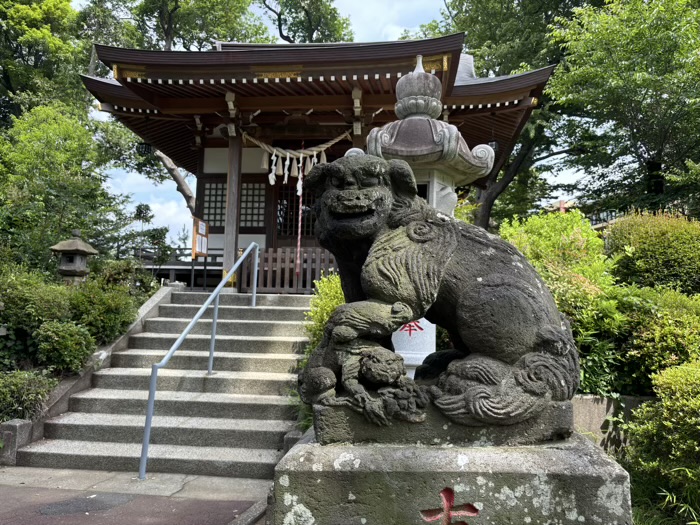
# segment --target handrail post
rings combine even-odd
[[[252,301],[251,306],[254,307],[256,306],[256,294],[258,278],[259,256],[259,246],[256,242],[254,252],[253,278],[251,283],[252,289]]]
[[[219,299],[221,295],[217,294],[215,299],[214,306],[212,322],[212,326],[210,344],[210,348],[208,364],[208,370],[207,375],[212,375],[213,371],[213,366],[215,345],[216,339],[217,325],[219,309]]]
[[[158,364],[153,364],[149,388],[149,394],[146,418],[139,469],[139,480],[146,480],[146,468],[147,464],[153,415],[158,372],[159,368]]]

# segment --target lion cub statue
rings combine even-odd
[[[338,307],[326,327],[323,340],[313,352],[307,367],[300,376],[300,391],[303,402],[350,407],[378,425],[388,424],[394,419],[416,422],[424,420],[423,410],[429,402],[455,423],[471,426],[506,425],[522,422],[538,414],[549,402],[570,400],[578,387],[579,373],[578,356],[571,331],[539,275],[516,248],[482,229],[443,215],[418,196],[415,179],[408,163],[356,153],[329,164],[314,167],[304,182],[304,189],[315,193],[316,234],[320,244],[335,255],[347,304]],[[446,329],[456,349],[431,383],[419,385],[407,377],[401,357],[393,353],[391,334],[405,324],[422,317]]]

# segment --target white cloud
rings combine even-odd
[[[440,10],[443,5],[442,1],[430,0],[405,0],[400,2],[395,0],[374,0],[370,3],[353,0],[336,0],[335,5],[343,16],[350,16],[352,27],[355,33],[355,41],[362,42],[396,40],[405,28],[411,29],[440,17]]]
[[[129,172],[119,169],[110,172],[110,178],[106,184],[111,192],[130,196],[132,200],[128,207],[132,211],[136,204],[143,203],[149,205],[155,216],[151,225],[153,227],[169,227],[169,237],[174,239],[184,225],[191,230],[191,214],[184,201],[183,197],[177,192],[173,181],[167,180],[161,184],[155,184],[144,176],[134,172]],[[196,180],[190,176],[188,181],[194,193],[196,191]]]

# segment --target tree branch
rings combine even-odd
[[[579,153],[583,151],[581,147],[576,146],[576,147],[567,148],[565,149],[556,151],[543,155],[532,160],[532,165],[543,160],[556,156],[571,153],[577,152]]]
[[[261,0],[262,4],[266,8],[276,16],[277,22],[278,33],[281,39],[282,39],[289,43],[295,43],[294,39],[293,39],[284,33],[283,24],[283,18],[281,10],[277,11],[269,4],[267,0]]]
[[[194,215],[195,211],[195,205],[196,199],[191,189],[185,180],[179,169],[171,159],[160,151],[155,149],[155,155],[161,162],[172,178],[175,182],[177,187],[177,191],[181,193],[190,212]]]

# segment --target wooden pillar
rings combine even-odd
[[[241,176],[242,154],[242,140],[240,135],[228,136],[228,159],[227,178],[226,209],[224,239],[224,247],[223,268],[224,276],[232,268],[236,260],[238,251],[238,239],[240,204]]]

